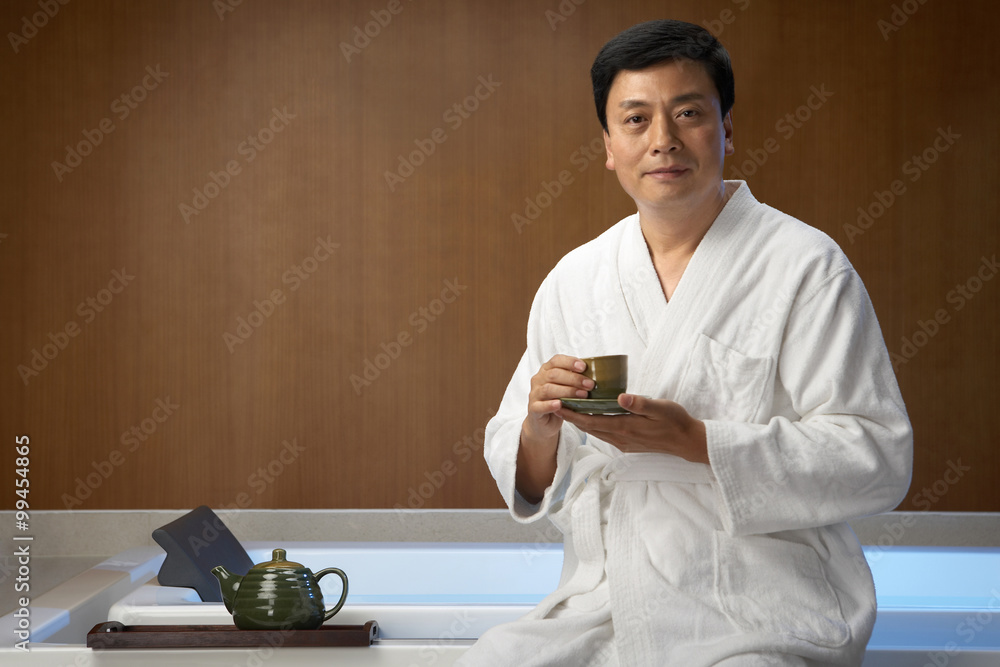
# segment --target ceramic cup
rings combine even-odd
[[[610,355],[597,357],[581,358],[588,365],[582,374],[594,380],[596,386],[588,393],[588,399],[617,399],[618,395],[627,391],[628,368],[628,355]]]

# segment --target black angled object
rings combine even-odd
[[[204,602],[223,602],[219,582],[211,572],[212,568],[221,565],[234,574],[245,575],[254,564],[244,548],[218,516],[208,507],[204,505],[153,531],[152,538],[163,548],[167,555],[157,575],[158,582],[164,586],[185,587],[194,588]]]

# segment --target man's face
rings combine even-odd
[[[724,156],[733,153],[731,115],[721,118],[721,106],[714,84],[702,64],[687,60],[676,60],[636,71],[620,71],[612,84],[607,104],[608,131],[605,135],[607,154],[607,168],[615,171],[624,190],[634,199],[641,214],[670,217],[689,214],[712,201],[718,201],[723,173]]]

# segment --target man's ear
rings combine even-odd
[[[725,150],[725,155],[733,155],[735,152],[733,141],[733,129],[732,110],[729,110],[723,120],[725,142],[724,146]]]
[[[610,138],[609,134],[606,129],[604,132],[604,140],[606,151],[606,169],[614,171],[615,169],[614,157],[610,145]]]

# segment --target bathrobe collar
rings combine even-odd
[[[638,213],[627,218],[618,259],[618,272],[624,300],[638,336],[646,346],[644,358],[634,366],[642,371],[630,381],[630,393],[660,396],[664,381],[668,383],[666,395],[674,396],[684,357],[671,351],[685,348],[676,340],[677,332],[692,330],[687,321],[702,314],[698,304],[706,305],[714,300],[712,294],[722,282],[716,273],[729,270],[734,266],[736,255],[750,237],[753,219],[747,215],[759,204],[744,181],[725,181],[736,189],[697,247],[676,288],[670,301],[666,300],[640,227]]]

